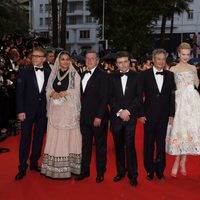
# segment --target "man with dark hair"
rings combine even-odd
[[[97,173],[96,182],[99,183],[104,180],[104,174],[106,170],[107,141],[108,119],[108,106],[107,108],[108,100],[108,75],[98,67],[99,59],[97,53],[93,51],[88,51],[86,55],[85,61],[87,69],[82,75],[81,88],[81,115],[80,124],[82,136],[82,154],[81,173],[76,180],[82,180],[90,176],[90,166],[92,150],[93,135],[95,140],[96,154],[96,169]]]
[[[44,133],[46,128],[46,95],[45,90],[50,71],[45,68],[43,68],[43,64],[46,58],[46,52],[41,48],[36,48],[32,54],[32,65],[25,68],[21,70],[20,75],[17,81],[16,99],[17,107],[17,112],[18,118],[21,122],[21,126],[22,130],[21,135],[19,153],[19,160],[20,164],[19,167],[19,171],[15,178],[16,180],[20,180],[26,175],[26,171],[28,166],[27,161],[29,156],[32,137],[32,130],[34,124],[34,132],[32,145],[32,149],[30,159],[30,170],[41,171],[38,165],[38,161],[40,157],[41,153],[43,138]]]
[[[127,175],[129,179],[132,186],[137,186],[138,182],[137,181],[138,172],[136,151],[135,148],[135,131],[137,119],[137,114],[139,102],[139,98],[138,77],[137,73],[129,69],[130,64],[128,52],[121,51],[116,53],[116,64],[119,70],[111,75],[110,94],[111,120],[111,125],[114,141],[115,146],[116,162],[117,174],[112,181],[116,182],[120,181],[125,175],[127,170],[128,174]]]
[[[45,61],[43,65],[45,69],[46,68],[50,70],[50,72],[53,68],[53,67],[55,60],[55,53],[52,49],[51,51],[47,51],[46,61]]]
[[[147,174],[147,180],[151,181],[154,177],[154,171],[160,181],[164,179],[164,170],[166,165],[165,144],[166,132],[168,123],[172,123],[175,112],[175,87],[174,77],[173,73],[169,71],[164,69],[166,62],[167,54],[164,49],[157,49],[153,51],[153,58],[154,64],[153,68],[147,70],[141,73],[140,86],[140,93],[141,107],[139,115],[141,121],[144,125],[144,164]],[[154,160],[154,153],[155,149],[154,146],[156,146],[156,157]]]

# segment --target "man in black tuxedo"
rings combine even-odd
[[[55,60],[55,54],[53,50],[51,51],[47,51],[46,61],[43,63],[43,67],[48,69],[50,72],[53,68],[53,67]]]
[[[137,178],[138,174],[137,159],[135,147],[135,131],[137,119],[137,114],[139,102],[138,76],[136,72],[129,70],[130,64],[129,57],[127,52],[122,51],[116,53],[116,64],[119,70],[111,75],[110,94],[111,120],[111,125],[115,147],[116,160],[117,174],[113,180],[115,182],[120,181],[125,175],[127,169],[128,173],[128,177],[132,186],[137,186]]]
[[[32,66],[28,66],[20,71],[20,75],[17,81],[16,99],[18,119],[21,121],[21,126],[22,130],[21,135],[19,153],[19,160],[20,164],[19,167],[19,171],[15,178],[16,180],[20,180],[26,175],[26,171],[28,166],[27,161],[29,156],[30,148],[32,137],[32,129],[34,126],[34,132],[32,146],[32,150],[30,158],[30,170],[41,171],[38,165],[38,161],[40,157],[43,139],[44,134],[46,126],[46,94],[45,90],[50,71],[42,67],[45,60],[46,52],[41,48],[36,48],[32,54]]]
[[[174,77],[173,73],[164,69],[166,64],[166,60],[167,54],[165,50],[161,49],[157,49],[153,51],[153,58],[154,64],[153,68],[147,70],[141,73],[141,82],[140,84],[141,88],[140,92],[141,106],[140,114],[139,114],[141,122],[144,123],[144,165],[147,172],[147,180],[153,180],[155,171],[159,180],[164,180],[164,171],[166,163],[165,152],[165,141],[167,126],[168,123],[172,123],[175,112],[175,87]],[[156,143],[156,157],[154,161],[154,146]]]
[[[107,108],[108,100],[108,75],[104,72],[98,67],[99,59],[97,53],[93,51],[86,52],[86,59],[85,59],[87,70],[83,74],[81,82],[81,93],[82,91],[81,100],[81,117],[80,122],[82,137],[82,160],[81,173],[76,179],[78,181],[90,176],[90,165],[91,159],[92,149],[93,135],[95,140],[96,154],[96,169],[97,173],[96,182],[99,183],[104,180],[104,174],[106,170],[107,141],[108,119],[108,106]]]

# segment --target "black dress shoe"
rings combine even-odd
[[[26,174],[26,171],[19,171],[17,175],[15,176],[15,180],[19,180],[23,178]]]
[[[134,178],[130,180],[130,185],[136,187],[138,184],[138,182],[136,178]]]
[[[164,177],[163,172],[156,171],[156,175],[159,180],[164,180],[165,179],[165,175]]]
[[[161,175],[157,175],[157,178],[160,180],[165,180],[165,177],[162,173]]]
[[[104,181],[104,176],[102,175],[97,175],[96,179],[96,183],[100,183]]]
[[[88,172],[86,173],[82,173],[75,178],[76,181],[80,181],[90,176],[90,173]]]
[[[40,172],[41,170],[42,169],[38,166],[30,166],[30,170],[32,171],[35,170],[33,171]]]
[[[113,179],[114,182],[118,182],[119,181],[123,178],[124,178],[125,175],[116,175]]]
[[[147,180],[152,181],[154,177],[154,174],[152,173],[148,173],[146,177]]]

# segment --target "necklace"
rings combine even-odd
[[[58,80],[57,85],[61,86],[59,85],[63,84],[60,82],[69,74],[69,70],[66,71],[63,75],[64,76],[60,76],[60,73],[58,69],[57,74],[57,78]]]

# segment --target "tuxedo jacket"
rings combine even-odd
[[[43,64],[43,67],[49,70],[50,72],[51,70],[51,68],[48,62],[46,60]]]
[[[46,87],[48,79],[50,72],[48,69],[44,68],[44,83],[41,92],[39,92],[39,89],[35,72],[34,68],[31,64],[31,66],[28,66],[20,71],[20,73],[19,77],[17,81],[16,96],[16,106],[17,114],[24,112],[25,112],[26,116],[27,119],[31,119],[35,117],[35,115],[38,111],[39,108],[41,112],[40,114],[42,115],[46,115]]]
[[[93,122],[96,117],[101,119],[102,121],[103,122],[108,119],[108,75],[98,67],[97,66],[92,75],[88,81],[84,93],[82,87],[82,83],[81,86],[81,117],[80,121],[89,124],[93,124]],[[82,80],[85,74],[86,73],[83,73],[81,78]]]
[[[140,73],[140,110],[139,115],[140,117],[144,116],[147,118],[147,122],[167,122],[167,121],[170,116],[174,118],[175,110],[175,89],[176,89],[173,72],[167,71],[168,70],[163,70],[164,74],[162,87],[161,92],[159,91],[154,74],[153,69],[152,67],[151,69],[144,71]]]
[[[138,114],[139,98],[139,90],[138,79],[138,75],[136,72],[129,70],[125,89],[125,93],[123,95],[123,92],[121,80],[121,76],[119,71],[111,74],[110,83],[110,97],[111,119],[112,124],[124,123],[123,122],[123,120],[119,117],[117,117],[117,114],[120,109],[127,109],[130,113],[130,119],[128,123],[131,123],[136,122],[137,114]]]

